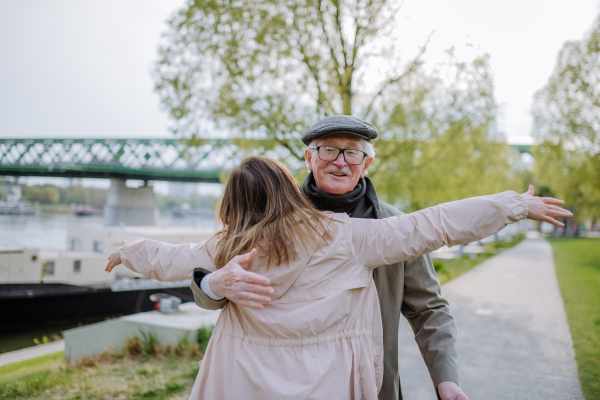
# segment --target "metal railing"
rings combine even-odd
[[[110,178],[203,182],[219,182],[220,172],[235,153],[235,147],[222,140],[197,140],[192,144],[186,140],[168,139],[0,139],[0,175],[21,176],[53,176],[77,178]]]

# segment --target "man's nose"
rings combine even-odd
[[[343,153],[340,152],[340,153],[336,159],[336,160],[333,161],[333,164],[340,168],[342,168],[347,164],[344,157]]]

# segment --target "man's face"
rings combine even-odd
[[[317,188],[323,192],[332,195],[343,195],[353,190],[356,186],[360,178],[364,177],[373,159],[366,159],[359,165],[347,164],[341,152],[335,161],[324,161],[320,159],[316,150],[310,150],[306,149],[305,156],[309,167],[309,171],[313,172]],[[327,145],[345,149],[351,149],[364,150],[365,141],[359,137],[352,135],[339,134],[316,140],[316,146]]]

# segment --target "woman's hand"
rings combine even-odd
[[[527,217],[528,219],[546,222],[561,227],[565,225],[551,217],[570,218],[574,215],[569,211],[557,206],[558,205],[563,205],[565,201],[547,197],[538,197],[534,196],[534,186],[530,184],[528,191],[522,195],[527,203],[529,210]]]
[[[242,306],[259,310],[263,310],[263,304],[269,304],[271,300],[270,296],[275,293],[268,278],[252,272],[245,270],[244,266],[249,265],[258,253],[254,248],[251,252],[237,256],[232,259],[222,268],[212,273],[210,280],[210,285],[211,289],[216,296],[224,297]]]
[[[109,261],[105,269],[105,271],[110,273],[116,266],[122,263],[120,255],[120,248],[117,248],[111,255],[108,259]],[[122,242],[123,246],[125,244],[125,240],[123,240]]]

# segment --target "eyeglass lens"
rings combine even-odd
[[[338,157],[341,150],[338,148],[330,146],[320,146],[319,151],[319,157],[324,161],[335,161]],[[365,155],[362,151],[350,149],[344,149],[344,156],[345,160],[348,164],[352,164],[356,165],[361,164],[363,160]]]

